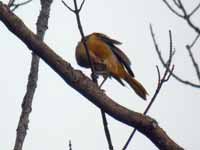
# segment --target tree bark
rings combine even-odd
[[[32,104],[34,96],[35,91],[37,86],[38,74],[39,62],[39,58],[33,51],[32,56],[32,58],[29,76],[28,75],[28,80],[26,92],[21,106],[22,107],[22,111],[20,117],[17,129],[16,138],[14,148],[14,150],[22,150],[23,145],[27,132],[29,121],[29,117],[32,110]],[[40,39],[43,40],[46,29],[47,30],[49,14],[50,12],[50,7],[52,3],[52,0],[41,0],[41,4],[42,10],[41,8],[40,14],[37,21],[37,34]]]
[[[80,71],[73,69],[70,64],[59,56],[50,48],[43,42],[32,32],[26,27],[22,21],[7,8],[7,6],[0,2],[0,19],[7,27],[14,34],[25,43],[30,50],[31,50],[44,60],[56,73],[60,75],[65,82],[84,96],[91,102],[111,116],[119,121],[124,123],[135,128],[142,133],[152,141],[159,149],[166,150],[182,150],[182,148],[172,140],[158,124],[155,120],[149,117],[133,111],[126,108],[120,105],[115,102],[110,98],[92,81]]]

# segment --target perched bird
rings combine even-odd
[[[118,41],[113,39],[112,39],[104,34],[100,33],[93,33],[85,37],[85,40],[88,48],[91,61],[91,62],[96,73],[100,75],[103,75],[104,78],[111,77],[115,78],[120,84],[124,86],[122,79],[126,81],[139,96],[145,100],[146,100],[146,95],[148,94],[144,87],[143,87],[141,83],[134,78],[134,74],[131,68],[130,67],[131,63],[129,59],[116,45],[120,45],[122,43]],[[82,41],[80,41],[77,46],[76,49],[76,60],[79,65],[83,67],[89,68],[91,67],[89,63],[86,51],[84,45]]]

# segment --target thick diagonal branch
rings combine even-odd
[[[0,19],[7,27],[14,34],[26,44],[29,49],[33,51],[45,61],[64,81],[69,85],[76,90],[85,97],[91,102],[95,105],[100,108],[114,118],[123,123],[135,128],[142,133],[152,141],[159,149],[166,150],[182,150],[182,148],[171,139],[169,137],[162,128],[160,128],[156,121],[151,118],[130,110],[120,105],[115,102],[110,98],[92,81],[82,73],[78,70],[74,70],[69,63],[64,60],[59,56],[50,48],[43,42],[32,32],[27,28],[21,20],[8,9],[6,5],[4,5],[0,1]]]

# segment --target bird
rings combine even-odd
[[[88,54],[87,54],[83,41],[83,39],[79,41],[76,47],[75,54],[76,60],[78,64],[82,67],[89,68],[93,65],[94,70],[98,75],[102,75],[106,80],[108,76],[109,77],[112,77],[118,81],[122,86],[126,86],[125,85],[123,81],[126,81],[135,92],[138,96],[140,96],[145,101],[148,94],[148,93],[141,83],[135,79],[135,76],[131,68],[131,62],[125,53],[120,49],[116,46],[121,44],[123,44],[122,43],[102,33],[94,32],[84,37],[85,43],[86,44],[88,49]],[[89,53],[90,60],[89,62],[88,55]]]

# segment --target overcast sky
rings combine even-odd
[[[129,0],[120,1],[112,0],[87,0],[81,12],[81,19],[84,30],[87,35],[93,32],[102,32],[124,43],[120,47],[129,57],[132,62],[132,67],[137,79],[143,84],[149,93],[148,101],[146,102],[137,96],[128,85],[124,87],[114,80],[109,80],[102,86],[106,93],[120,104],[135,111],[143,112],[154,92],[157,85],[157,76],[156,65],[160,66],[159,67],[162,74],[164,71],[155,51],[149,29],[149,23],[153,25],[157,40],[162,51],[163,56],[167,59],[169,50],[169,39],[168,30],[171,29],[173,37],[173,45],[176,51],[173,61],[175,65],[175,73],[186,79],[198,83],[187,51],[184,46],[191,43],[195,35],[185,22],[171,13],[161,0],[148,1],[144,0],[137,1]],[[33,150],[37,149],[52,150],[58,149],[63,150],[68,149],[68,140],[72,140],[72,146],[74,150],[108,150],[99,109],[70,87],[47,65],[41,59],[38,85],[33,103],[33,110],[31,114],[28,133],[24,145],[24,149]],[[24,44],[11,33],[7,29],[1,22],[0,24],[0,45],[1,53],[0,66],[1,70],[0,81],[1,98],[0,103],[1,108],[0,113],[1,122],[0,127],[0,150],[6,150],[13,149],[16,133],[16,129],[21,111],[21,103],[26,89],[27,77],[29,72],[31,57],[31,53]],[[197,150],[200,146],[200,121],[199,117],[200,111],[200,93],[199,89],[184,85],[171,78],[163,87],[151,109],[148,115],[157,120],[159,124],[167,133],[172,139],[186,149],[191,150]],[[69,62],[74,68],[79,69],[90,76],[90,70],[85,69],[78,66],[75,60],[74,50],[77,43],[80,39],[80,35],[77,26],[74,14],[67,10],[59,0],[55,0],[52,6],[49,23],[49,27],[46,33],[45,42],[57,53]],[[115,150],[119,150],[125,143],[132,130],[133,129],[117,121],[108,116],[108,121]],[[33,0],[31,3],[16,10],[15,12],[31,30],[35,32],[35,24],[39,13],[40,7],[39,1]],[[153,150],[158,149],[144,135],[137,133],[134,138],[128,149],[143,150]],[[190,1],[184,0],[187,9],[190,10],[199,2],[196,0]],[[199,42],[195,47],[195,56],[200,63],[200,59]],[[199,20],[194,20],[200,16],[200,11],[196,13],[193,19],[196,23],[200,25]],[[66,0],[67,3],[72,4],[72,0]]]

